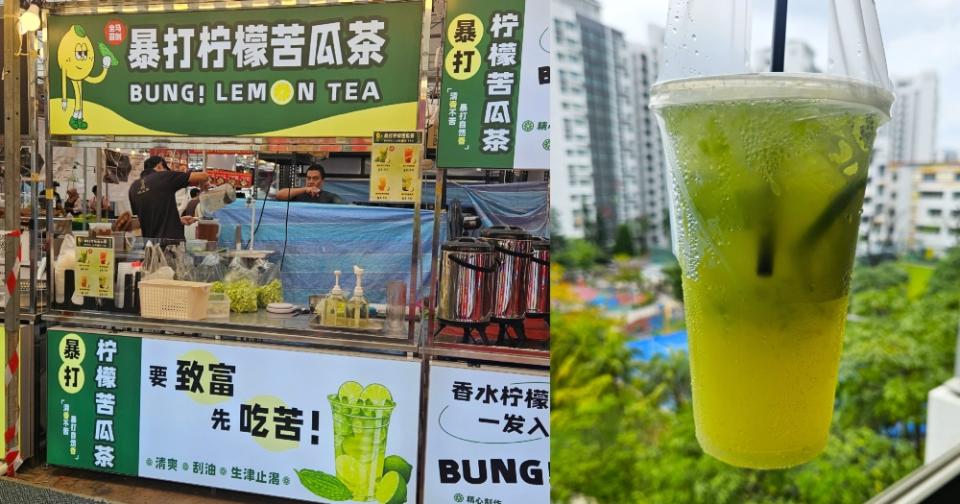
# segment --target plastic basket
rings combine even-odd
[[[211,292],[208,299],[207,315],[205,316],[209,319],[225,319],[230,317],[230,298],[225,293]]]
[[[141,305],[141,315],[146,318],[182,320],[199,321],[207,317],[210,283],[156,279],[140,281],[139,286]]]

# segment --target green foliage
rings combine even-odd
[[[795,490],[799,502],[831,504],[853,504],[865,502],[910,472],[921,464],[921,459],[913,452],[913,448],[909,443],[889,438],[863,426],[840,430],[835,430],[823,454],[808,464],[792,470],[784,471],[781,475],[784,484]]]
[[[619,225],[617,228],[613,250],[613,255],[623,255],[631,257],[636,256],[636,251],[634,245],[634,240],[629,225],[624,223]]]
[[[642,287],[644,282],[644,277],[642,272],[642,268],[638,265],[627,260],[615,260],[614,266],[615,264],[616,271],[611,279],[617,282],[622,282]]]
[[[647,240],[647,234],[650,229],[651,225],[650,219],[647,215],[643,215],[636,220],[636,223],[639,235],[640,247],[640,255],[646,255],[649,251],[649,244]]]
[[[587,270],[603,259],[603,251],[593,243],[586,240],[578,239],[568,240],[566,247],[554,255],[554,260],[565,267],[571,269]]]
[[[889,428],[903,422],[921,423],[925,421],[927,392],[948,379],[952,369],[960,303],[960,284],[955,284],[950,291],[929,294],[909,304],[893,290],[861,292],[853,298],[854,312],[866,315],[864,319],[848,324],[840,370],[837,417],[846,426],[858,425],[878,429]],[[919,433],[913,433],[913,441],[919,452]]]
[[[673,296],[678,300],[683,300],[682,270],[679,264],[675,262],[663,268],[663,272],[669,282]]]
[[[643,362],[632,359],[625,349],[626,337],[596,311],[554,314],[552,332],[552,489],[554,502],[568,502],[576,496],[586,496],[600,503],[644,503],[857,503],[866,501],[920,465],[923,445],[917,426],[925,422],[927,392],[942,383],[951,375],[960,310],[960,252],[954,250],[936,266],[925,295],[907,302],[908,276],[902,267],[889,263],[870,268],[858,268],[854,275],[851,308],[856,320],[848,323],[839,374],[836,409],[830,440],[824,452],[806,465],[783,471],[754,471],[730,467],[703,453],[696,441],[686,354],[677,353]],[[679,266],[664,269],[672,283],[680,284]],[[896,427],[900,437],[888,435]]]
[[[960,248],[952,248],[947,254],[937,265],[930,279],[927,289],[927,293],[954,292],[960,289]]]
[[[859,316],[882,317],[900,313],[906,309],[908,305],[908,299],[906,296],[906,287],[904,286],[893,287],[880,290],[866,290],[854,295],[850,302],[850,312]]]
[[[908,299],[915,299],[923,295],[926,291],[931,278],[934,272],[934,268],[926,265],[910,263],[903,263],[903,267],[907,272],[910,278],[908,286]]]
[[[553,315],[551,319],[551,385],[553,393],[551,415],[551,480],[557,483],[551,485],[553,501],[565,502],[577,495],[588,495],[602,502],[622,502],[623,492],[637,484],[638,476],[634,470],[635,450],[656,444],[651,434],[665,414],[657,409],[657,396],[645,396],[633,382],[631,357],[626,345],[626,336],[614,328],[612,322],[593,311],[570,314]]]
[[[666,357],[658,355],[648,361],[635,363],[639,380],[638,384],[645,395],[665,396],[671,404],[679,408],[691,403],[690,375],[689,362],[687,353],[680,351],[673,351]]]
[[[871,290],[883,290],[891,288],[904,288],[904,294],[909,279],[908,274],[896,263],[888,262],[872,267],[858,267],[854,269],[851,287],[851,293],[855,294],[861,292]]]

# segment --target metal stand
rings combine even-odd
[[[550,324],[550,313],[527,313],[526,318],[531,319],[542,320],[549,328]]]
[[[438,327],[433,336],[434,340],[446,327],[457,327],[462,328],[463,334],[462,343],[472,343],[476,344],[491,345],[486,335],[486,330],[490,323],[465,323],[438,321]],[[480,340],[472,335],[475,330]]]
[[[502,345],[508,340],[514,346],[522,345],[526,343],[526,338],[524,326],[524,319],[494,319],[494,322],[498,324],[499,329],[496,345]],[[515,337],[511,337],[510,332],[511,327]]]

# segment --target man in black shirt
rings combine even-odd
[[[142,234],[145,238],[159,239],[163,242],[178,241],[184,240],[184,225],[192,223],[197,218],[190,216],[182,217],[178,214],[175,193],[183,188],[205,184],[208,180],[208,174],[200,172],[191,173],[171,171],[163,158],[159,156],[152,156],[145,161],[141,178],[131,184],[129,195],[132,213],[139,217]]]
[[[325,170],[320,164],[314,164],[307,169],[305,186],[301,188],[288,188],[279,190],[276,195],[277,199],[283,201],[311,202],[316,203],[343,204],[344,202],[339,196],[331,192],[323,190],[325,175]]]

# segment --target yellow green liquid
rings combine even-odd
[[[683,289],[689,340],[696,436],[705,452],[731,465],[761,469],[790,467],[811,460],[825,447],[829,432],[847,304],[847,295],[870,153],[877,126],[886,118],[878,109],[847,100],[785,97],[778,87],[772,97],[758,99],[749,93],[740,99],[662,104],[659,111],[670,145],[679,257],[684,272]]]
[[[341,401],[335,393],[328,397],[333,413],[334,446],[336,461],[336,475],[347,487],[353,495],[354,500],[361,501],[373,500],[377,480],[382,476],[388,429],[393,406],[368,406]]]

